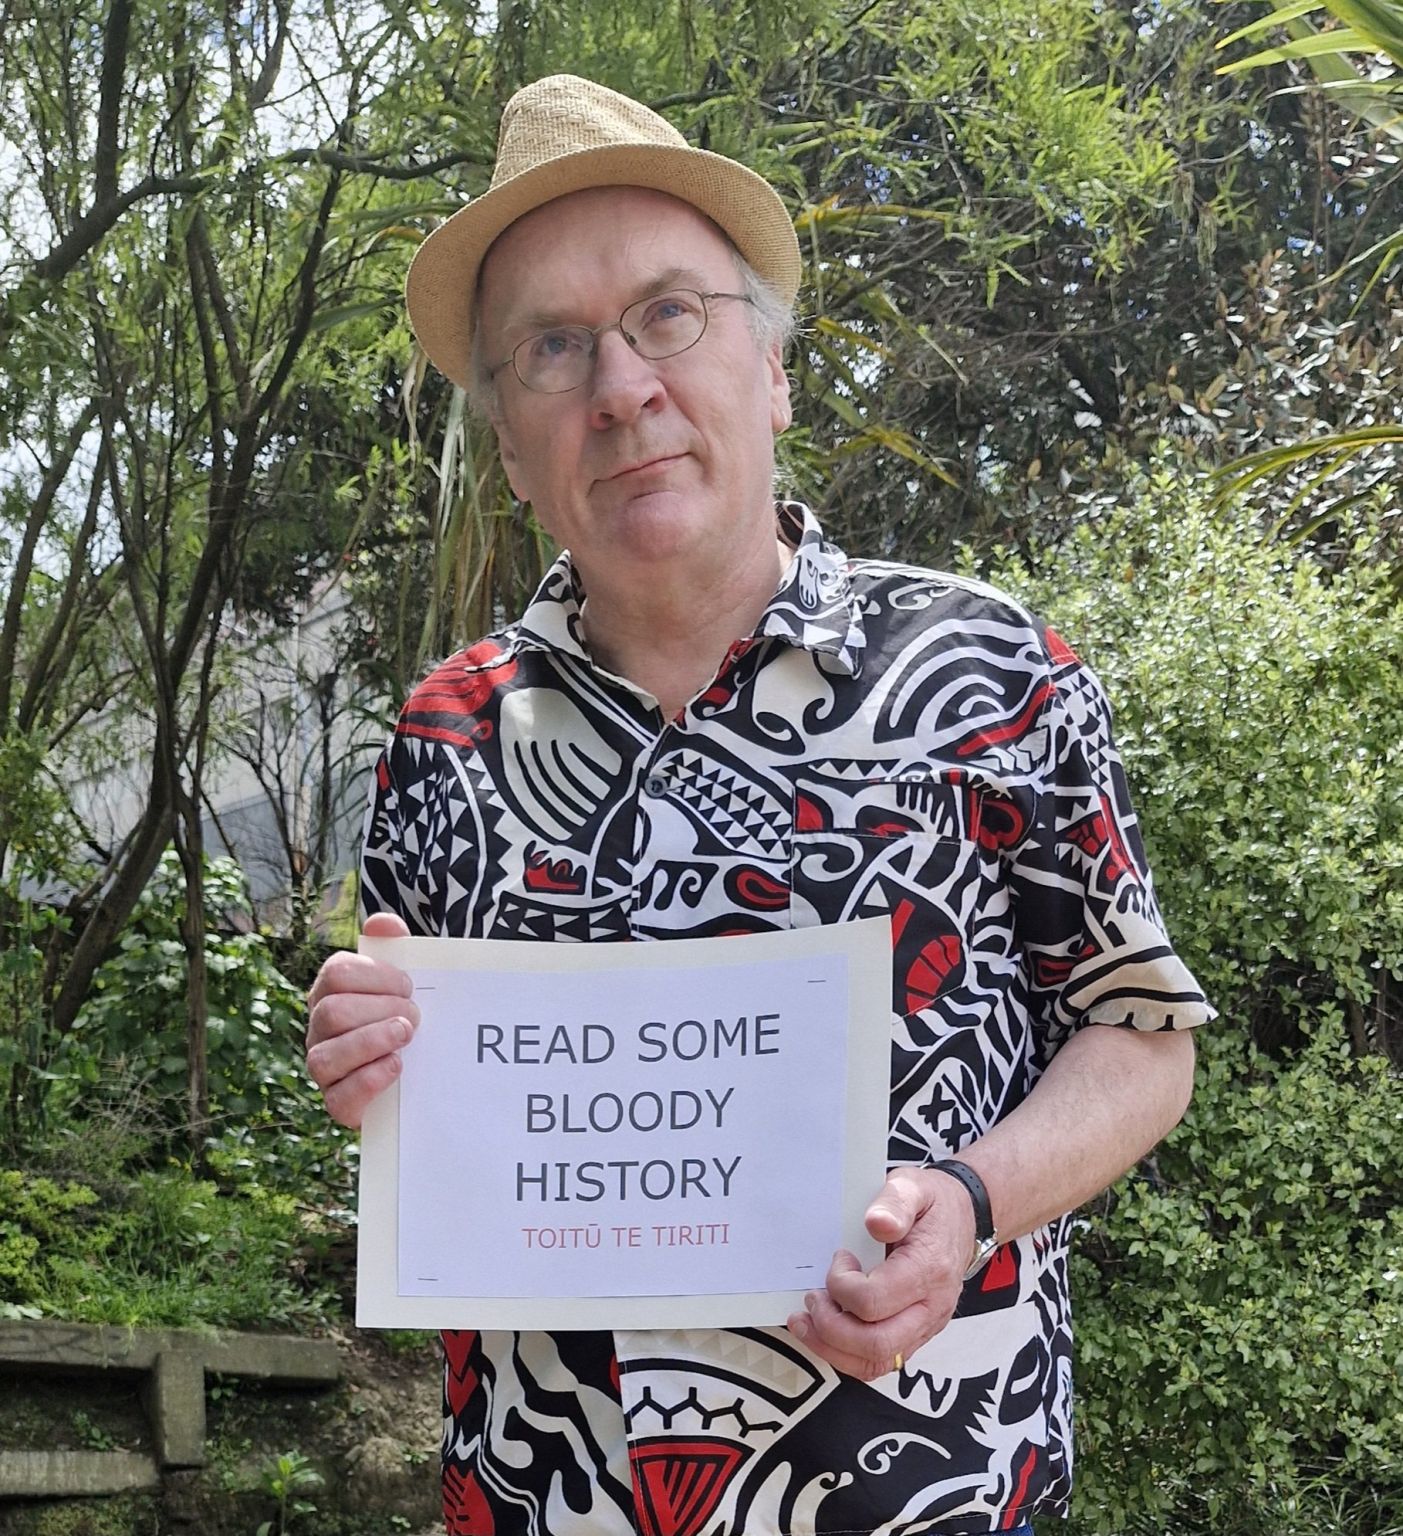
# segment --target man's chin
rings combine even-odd
[[[701,541],[720,536],[721,531],[692,497],[665,488],[630,497],[617,510],[613,519],[619,553],[643,563],[663,562],[690,555]]]

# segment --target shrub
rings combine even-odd
[[[15,1166],[0,1174],[0,1313],[49,1315],[83,1321],[177,1325],[274,1326],[328,1315],[336,1299],[318,1275],[348,1230],[354,1139],[330,1121],[302,1072],[303,1000],[274,964],[264,936],[237,929],[252,920],[238,869],[228,860],[213,861],[208,870],[209,1088],[213,1131],[199,1177],[185,1160],[185,956],[179,933],[182,894],[179,865],[168,855],[144,894],[71,1034],[51,1056],[46,1124],[29,1132]]]
[[[302,1071],[305,1000],[275,965],[267,938],[250,928],[252,915],[241,871],[231,859],[215,859],[207,865],[208,1087],[213,1136],[209,1152],[210,1167],[226,1179],[284,1190],[328,1208],[343,1209],[349,1204],[354,1168],[355,1140],[329,1119]],[[113,1101],[125,1112],[134,1080],[166,1129],[165,1138],[152,1137],[157,1152],[181,1147],[186,1087],[185,956],[180,934],[182,883],[178,861],[167,853],[144,892],[113,956],[101,967],[74,1030],[55,1058],[54,1112],[82,1126]]]
[[[1091,1530],[1210,1529],[1278,1536],[1356,1529],[1371,1536],[1403,1522],[1403,1220],[1399,1087],[1383,1058],[1351,1059],[1338,1009],[1288,1063],[1268,1059],[1238,1032],[1218,1028],[1204,1038],[1194,1107],[1147,1171],[1121,1185],[1093,1214],[1073,1257],[1079,1396],[1079,1510]]]
[[[192,1180],[184,1169],[150,1170],[129,1179],[58,1180],[13,1169],[0,1169],[0,1308],[14,1314],[52,1316],[82,1322],[145,1325],[278,1326],[321,1318],[332,1301],[328,1292],[301,1284],[297,1254],[304,1241],[302,1222],[292,1197],[253,1191],[224,1195],[213,1182]]]
[[[1360,533],[1358,559],[1335,573],[1319,567],[1303,549],[1275,544],[1242,511],[1212,509],[1202,485],[1166,460],[1138,482],[1124,507],[1095,507],[1068,540],[1029,563],[1005,557],[990,575],[1046,615],[1099,672],[1116,709],[1118,736],[1161,899],[1177,944],[1219,1006],[1268,1043],[1289,1041],[1293,1023],[1329,998],[1355,1023],[1379,1004],[1385,981],[1403,981],[1403,612],[1391,574],[1363,556],[1374,544],[1370,529]]]
[[[1143,477],[1124,506],[1088,505],[1086,521],[1053,551],[995,560],[990,576],[1044,614],[1101,675],[1117,708],[1118,735],[1170,932],[1223,1015],[1201,1034],[1199,1084],[1186,1122],[1140,1170],[1087,1213],[1073,1265],[1077,1321],[1079,1462],[1073,1530],[1130,1533],[1212,1531],[1227,1536],[1375,1535],[1403,1525],[1403,1119],[1397,1068],[1403,1049],[1403,614],[1388,572],[1361,558],[1340,570],[1323,569],[1304,549],[1272,543],[1243,512],[1211,510],[1202,486],[1166,459]]]

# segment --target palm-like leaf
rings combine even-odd
[[[1403,94],[1403,0],[1271,0],[1271,12],[1220,40],[1218,48],[1258,37],[1279,26],[1292,35],[1288,43],[1256,52],[1223,67],[1218,73],[1227,74],[1294,59],[1307,59],[1320,85],[1384,136],[1403,143],[1403,115],[1396,99]],[[1342,464],[1380,444],[1403,442],[1403,428],[1387,426],[1367,428],[1277,447],[1241,459],[1223,469],[1224,495],[1240,491],[1263,477],[1278,474],[1305,459],[1324,454],[1332,457],[1291,504],[1283,523],[1295,512],[1303,495],[1320,487]],[[1403,252],[1403,231],[1398,229],[1353,258],[1348,267],[1371,261],[1375,264],[1363,291],[1366,295]],[[1393,72],[1379,79],[1365,79],[1353,61],[1359,54],[1368,59],[1388,58]],[[1322,31],[1309,18],[1330,18],[1339,25]]]
[[[1222,67],[1220,73],[1229,74],[1293,59],[1308,59],[1319,82],[1338,95],[1339,102],[1391,138],[1403,143],[1403,122],[1393,98],[1403,72],[1403,0],[1272,0],[1269,13],[1221,40],[1219,48],[1259,37],[1273,28],[1282,27],[1290,34],[1290,42],[1253,53]],[[1388,58],[1394,67],[1394,73],[1376,81],[1362,77],[1352,60],[1357,55]],[[1323,31],[1310,17],[1334,20],[1339,25]]]
[[[1278,445],[1244,457],[1222,467],[1213,473],[1221,482],[1218,501],[1228,500],[1263,478],[1277,476],[1309,460],[1323,457],[1325,462],[1281,512],[1272,531],[1279,535],[1285,530],[1307,499],[1324,486],[1355,456],[1385,444],[1403,444],[1403,425],[1381,425],[1328,434],[1297,443]],[[1294,538],[1306,538],[1326,519],[1341,509],[1336,503],[1295,531]]]

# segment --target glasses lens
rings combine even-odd
[[[543,393],[565,392],[581,385],[589,375],[593,349],[593,334],[584,327],[559,327],[528,338],[514,350],[513,363],[520,379],[529,389]]]
[[[673,290],[638,302],[626,309],[621,317],[621,327],[630,343],[639,354],[650,359],[664,358],[682,351],[696,343],[705,329],[707,317],[702,295],[689,290]]]

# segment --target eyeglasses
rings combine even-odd
[[[726,299],[754,303],[748,294],[718,292],[702,293],[688,289],[673,289],[638,301],[624,309],[617,322],[592,329],[584,326],[560,326],[526,338],[515,347],[510,356],[488,370],[489,380],[510,363],[521,383],[530,391],[546,394],[564,393],[579,387],[589,380],[601,335],[617,328],[629,346],[642,357],[655,361],[684,352],[700,341],[708,325],[710,301]]]

